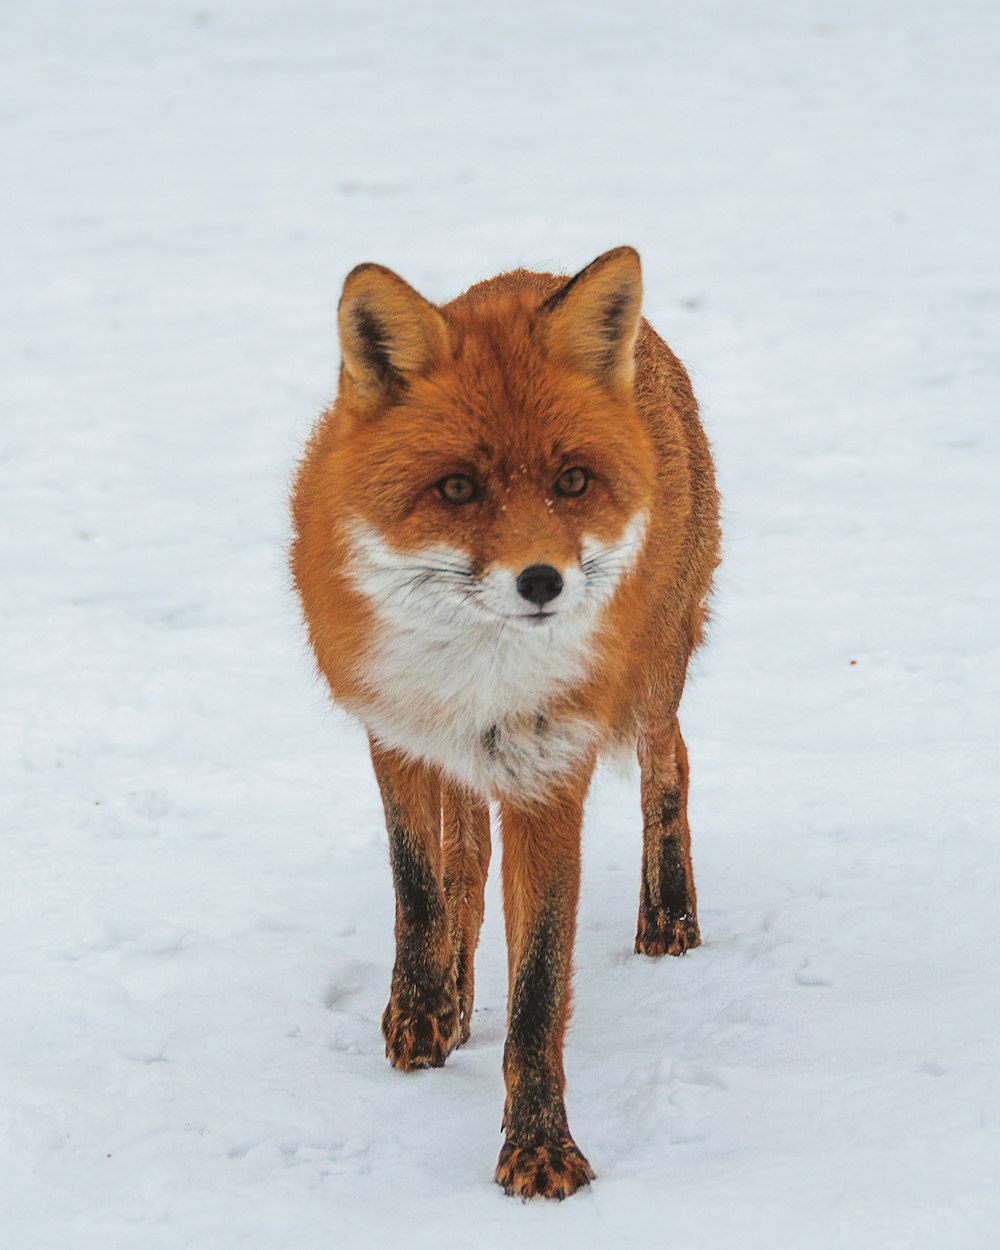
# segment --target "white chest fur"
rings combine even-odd
[[[367,699],[356,712],[377,740],[439,766],[449,775],[485,796],[539,793],[592,747],[599,728],[577,713],[552,714],[552,703],[574,693],[598,657],[600,616],[625,565],[618,553],[615,575],[587,576],[588,556],[581,567],[565,571],[560,610],[548,619],[534,619],[529,605],[518,599],[511,574],[500,569],[475,578],[463,553],[447,548],[426,548],[414,553],[397,553],[371,528],[358,526],[353,534],[355,582],[371,602],[380,626],[371,641],[363,673]]]

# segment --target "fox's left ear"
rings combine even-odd
[[[637,251],[627,246],[614,249],[600,256],[543,303],[540,310],[546,346],[550,353],[563,356],[577,368],[616,388],[631,386],[634,376],[633,350],[639,326],[642,289],[640,261]]]
[[[391,270],[377,264],[361,264],[347,276],[338,311],[338,324],[345,376],[356,398],[364,408],[373,409],[399,396],[414,378],[427,372],[450,352],[449,332],[440,311]]]

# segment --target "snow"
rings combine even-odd
[[[997,7],[984,1],[638,4],[207,0],[195,4],[41,0],[3,12],[0,523],[3,528],[0,901],[0,1208],[7,1246],[211,1250],[450,1244],[728,1247],[994,1247],[1000,1207],[997,785],[1000,316]],[[285,571],[287,485],[310,423],[336,385],[335,305],[344,273],[362,259],[391,265],[434,300],[515,264],[572,271],[621,242],[643,254],[647,314],[690,367],[719,463],[727,539],[712,635],[684,699],[703,947],[678,961],[631,956],[639,882],[638,780],[600,775],[587,812],[574,1019],[567,1047],[569,1121],[600,1179],[564,1205],[512,1202],[492,1183],[501,1115],[505,961],[495,862],[479,954],[473,1039],[442,1070],[403,1076],[386,1065],[378,1025],[392,966],[392,897],[379,800],[360,732],[330,708],[313,673]]]

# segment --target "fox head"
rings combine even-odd
[[[336,485],[348,494],[365,588],[386,610],[414,620],[432,615],[458,622],[500,622],[515,632],[594,615],[639,553],[653,490],[654,458],[650,438],[635,409],[634,348],[640,322],[641,278],[638,253],[626,246],[606,253],[555,290],[530,280],[505,286],[487,283],[441,309],[429,303],[392,271],[369,263],[348,275],[338,313],[343,366],[336,410],[343,454],[337,460],[350,477]]]

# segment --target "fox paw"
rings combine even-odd
[[[405,1071],[430,1067],[441,1067],[460,1039],[458,1000],[453,976],[438,994],[421,998],[393,993],[383,1015],[382,1026],[387,1058],[394,1067]]]
[[[635,944],[635,953],[653,957],[668,955],[679,956],[700,945],[700,935],[697,920],[688,916],[674,920],[660,911],[653,918],[641,914]]]
[[[496,1171],[496,1180],[507,1195],[520,1196],[524,1201],[535,1196],[562,1200],[590,1183],[596,1175],[589,1163],[572,1140],[530,1147],[522,1147],[508,1140],[501,1150]]]

